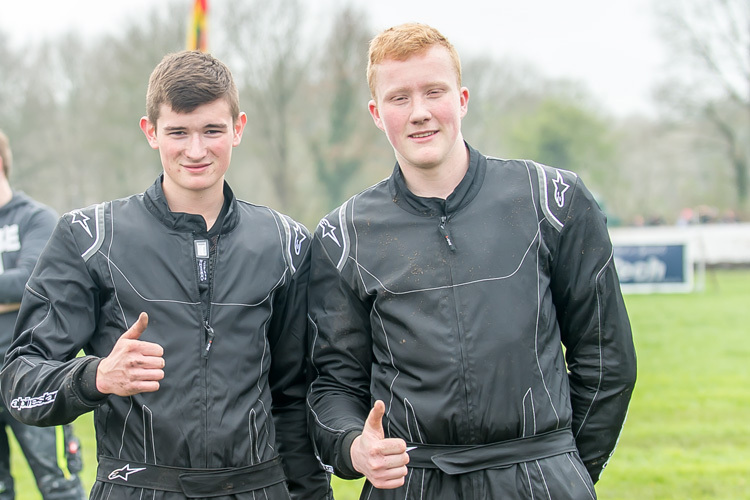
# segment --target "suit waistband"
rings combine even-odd
[[[487,469],[503,468],[516,464],[549,457],[577,450],[572,432],[570,427],[554,431],[527,437],[480,445],[432,445],[416,443],[407,443],[410,460],[408,467],[438,469],[450,475],[472,472]]]
[[[199,469],[174,467],[142,463],[101,456],[98,463],[97,480],[109,483],[141,488],[182,493],[188,498],[206,498],[248,492],[268,487],[286,480],[280,457],[254,465],[236,468]]]

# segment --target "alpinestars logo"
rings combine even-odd
[[[295,223],[294,228],[295,234],[294,249],[296,255],[300,255],[302,243],[306,240],[307,236],[303,233],[299,225]]]
[[[72,212],[71,224],[76,223],[80,225],[86,232],[89,236],[93,238],[92,233],[88,225],[88,222],[91,218],[77,210]]]
[[[322,219],[319,225],[321,226],[322,230],[322,238],[329,237],[340,247],[342,247],[335,233],[336,227],[331,224],[327,219]]]
[[[124,465],[126,466],[114,470],[108,475],[108,479],[113,480],[117,479],[121,479],[128,482],[128,475],[142,471],[147,469],[145,468],[131,468],[129,464]]]
[[[40,396],[34,397],[22,397],[16,398],[11,401],[11,408],[21,410],[33,408],[45,405],[51,404],[56,400],[57,390],[52,392],[46,392]]]
[[[561,173],[558,169],[557,171],[557,177],[553,181],[555,186],[555,190],[554,197],[558,207],[562,208],[565,203],[565,192],[571,187],[565,183]]]

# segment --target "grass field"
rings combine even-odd
[[[683,295],[631,295],[626,297],[638,353],[639,375],[627,422],[617,450],[596,488],[600,500],[697,500],[712,499],[731,500],[750,499],[750,350],[750,270],[709,272],[705,292]],[[83,479],[88,491],[95,475],[95,447],[90,413],[75,422],[82,443],[85,461]],[[41,500],[17,444],[13,449],[13,468],[20,500]],[[361,481],[334,481],[337,500],[357,500]]]

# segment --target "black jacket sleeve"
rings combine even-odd
[[[90,400],[80,389],[87,365],[100,359],[91,356],[76,357],[95,330],[97,305],[97,290],[70,229],[70,224],[62,217],[41,255],[25,290],[15,329],[13,343],[8,351],[0,377],[2,396],[13,417],[26,424],[42,426],[65,424],[102,404],[106,399]]]
[[[311,273],[309,290],[310,318],[313,331],[312,359],[315,378],[307,398],[312,418],[312,435],[322,461],[334,470],[337,476],[346,479],[354,479],[362,476],[351,466],[350,447],[354,437],[361,432],[371,406],[370,385],[370,371],[372,363],[372,342],[370,326],[370,305],[360,291],[356,289],[356,277],[350,274],[353,266],[343,266],[343,272],[338,269],[338,262],[346,262],[346,255],[341,256],[340,237],[337,241],[324,235],[334,226],[328,223],[319,227],[313,239]]]
[[[274,297],[274,312],[268,335],[272,358],[269,379],[273,402],[272,413],[275,423],[277,441],[287,477],[291,496],[295,499],[311,500],[332,498],[328,476],[315,457],[307,426],[307,413],[305,405],[305,398],[308,386],[307,359],[308,340],[307,319],[307,288],[310,265],[310,233],[301,225],[288,218],[291,231],[286,251],[290,258],[288,280]]]
[[[556,252],[553,257],[551,286],[563,343],[565,345],[573,414],[572,428],[581,457],[593,481],[596,482],[614,450],[624,422],[636,377],[636,358],[630,325],[613,260],[613,249],[607,230],[605,217],[591,194],[576,176],[567,180],[571,187],[570,201],[561,219],[564,226],[560,229]]]

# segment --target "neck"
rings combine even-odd
[[[179,190],[168,184],[165,177],[163,184],[163,189],[169,208],[173,212],[188,213],[202,216],[206,223],[206,227],[210,230],[216,221],[223,207],[224,201],[223,186],[223,182],[218,183],[218,189],[215,187],[211,189],[200,191]]]
[[[425,168],[415,167],[399,162],[408,189],[414,194],[421,197],[446,199],[450,196],[466,174],[469,164],[469,152],[462,142],[456,154],[452,155],[442,163],[431,168]]]

